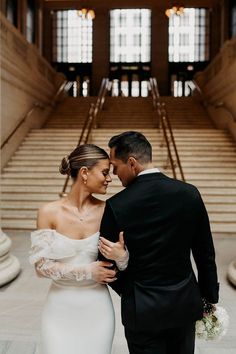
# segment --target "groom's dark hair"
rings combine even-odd
[[[111,148],[115,148],[115,157],[121,160],[126,163],[129,157],[132,156],[136,158],[140,163],[148,163],[152,161],[152,149],[151,145],[144,135],[139,132],[133,131],[127,131],[112,137],[107,145]]]

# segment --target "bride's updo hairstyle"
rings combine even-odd
[[[60,173],[64,175],[69,175],[75,180],[81,167],[86,167],[89,169],[93,168],[97,164],[99,160],[109,159],[109,157],[105,150],[93,144],[85,144],[79,146],[72,151],[69,155],[64,157],[61,162],[59,169]]]

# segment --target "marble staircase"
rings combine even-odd
[[[48,201],[57,199],[63,185],[65,177],[59,174],[58,167],[63,156],[67,154],[76,146],[83,122],[90,103],[95,101],[94,97],[87,100],[83,98],[79,99],[68,98],[53,114],[47,122],[43,129],[34,129],[27,135],[19,148],[3,170],[1,183],[2,187],[2,229],[7,230],[30,230],[36,227],[35,219],[38,207]],[[173,98],[165,97],[164,100],[167,104],[167,110],[173,126],[174,134],[186,180],[199,188],[208,210],[213,233],[236,234],[236,147],[235,143],[226,131],[216,129],[208,117],[202,106],[191,98]],[[107,142],[111,136],[125,130],[138,130],[144,133],[153,145],[154,164],[166,174],[172,176],[169,168],[165,169],[167,155],[166,148],[160,145],[162,134],[157,128],[158,124],[156,115],[153,110],[150,98],[108,98],[105,102],[104,109],[99,117],[98,125],[91,138],[91,142],[107,149]],[[118,179],[115,175],[106,196],[101,198],[107,198],[122,189]],[[69,119],[76,114],[78,118]]]

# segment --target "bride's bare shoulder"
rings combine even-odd
[[[55,226],[56,220],[58,213],[61,209],[61,200],[57,200],[59,201],[53,201],[45,204],[40,207],[38,211],[37,220],[37,227],[40,228],[52,228]]]
[[[40,207],[38,213],[41,214],[49,213],[57,211],[62,208],[62,204],[61,200],[56,200],[58,201],[53,201],[45,204]]]

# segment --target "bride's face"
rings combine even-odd
[[[108,185],[112,180],[109,173],[110,167],[110,163],[109,159],[105,159],[103,160],[99,160],[97,164],[92,168],[88,171],[87,177],[87,181],[86,185],[90,192],[92,193],[105,194],[107,189]]]

